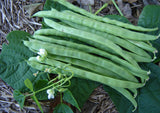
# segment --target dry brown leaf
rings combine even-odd
[[[23,6],[23,7],[28,13],[30,18],[40,7],[41,5],[42,7],[43,3],[34,3],[36,4],[32,4]]]
[[[132,11],[129,3],[128,3],[126,4],[125,4],[122,10],[123,13],[125,17],[129,18],[132,17]]]

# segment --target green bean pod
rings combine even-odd
[[[34,16],[43,17],[55,18],[57,19],[70,21],[78,24],[83,25],[88,27],[93,28],[100,31],[109,33],[123,38],[135,40],[153,40],[157,39],[157,37],[152,35],[145,34],[136,32],[121,28],[121,27],[116,26],[105,23],[104,23],[91,19],[88,18],[88,19],[79,18],[75,15],[68,15],[62,12],[58,12],[57,10],[53,10],[51,11],[41,11],[35,14],[34,15]],[[119,31],[121,32],[118,32]]]
[[[75,28],[89,32],[94,33],[110,40],[116,44],[128,50],[137,54],[141,56],[144,56],[148,58],[151,58],[151,56],[146,52],[142,49],[133,44],[127,40],[117,37],[113,35],[108,34],[103,32],[97,31],[95,29],[91,29],[85,26],[83,26],[67,21],[62,21],[64,22],[71,26]]]
[[[137,103],[135,99],[130,93],[130,92],[123,88],[115,87],[111,87],[120,93],[125,97],[133,104],[134,108],[132,111],[133,113],[137,108]]]
[[[78,59],[67,57],[60,56],[54,55],[48,55],[47,57],[50,59],[52,59],[63,62],[76,66],[78,66],[80,68],[88,70],[95,73],[110,77],[118,79],[124,80],[123,78],[119,76],[115,73],[107,69],[100,66],[96,65],[92,63],[90,63],[86,61]],[[127,80],[126,78],[125,80]]]
[[[127,40],[133,44],[137,45],[137,46],[142,48],[143,49],[153,53],[157,53],[158,52],[157,49],[146,43],[141,41]]]
[[[78,37],[74,37],[79,40],[90,44],[93,45],[98,48],[106,51],[108,51],[108,49],[106,50],[106,48],[112,49],[110,50],[114,51],[128,61],[132,64],[138,67],[139,67],[137,63],[137,61],[136,63],[134,59],[133,61],[133,58],[129,56],[125,53],[124,52],[122,49],[111,41],[107,39],[97,35],[84,31],[75,29],[73,28],[61,25],[49,19],[45,18],[44,17],[44,22],[49,26],[55,28],[57,30],[70,34],[77,36]]]
[[[135,99],[138,93],[137,89],[127,89],[130,90],[133,94],[133,96]]]
[[[62,56],[75,58],[83,60],[100,66],[105,68],[115,73],[124,78],[129,79],[131,80],[129,81],[137,81],[137,80],[133,75],[123,68],[109,61],[109,60],[97,57],[84,52],[73,49],[66,47],[54,44],[51,44],[38,41],[24,41],[24,44],[28,47],[34,50],[40,51],[38,50],[42,48],[46,49],[46,51],[50,54]],[[113,68],[110,68],[111,67]]]
[[[145,28],[140,26],[136,26],[129,24],[114,20],[112,20],[106,17],[105,18],[103,17],[97,16],[88,12],[85,10],[75,6],[65,0],[55,0],[53,1],[57,2],[70,9],[81,14],[94,19],[100,21],[106,22],[107,23],[116,25],[122,27],[133,30],[138,31],[155,31],[159,29],[157,28]]]
[[[48,37],[40,35],[34,35],[33,38],[43,41],[50,43],[60,44],[61,45],[76,49],[89,53],[91,53],[99,55],[103,57],[105,57],[109,59],[122,66],[123,66],[129,70],[130,71],[132,71],[138,74],[134,74],[137,75],[139,77],[146,79],[148,79],[147,72],[132,65],[126,61],[114,55],[112,55],[108,53],[103,51],[90,46],[85,45],[76,43],[63,40],[54,39],[54,35],[53,37]]]
[[[116,79],[109,77],[108,77],[98,74],[87,71],[71,66],[67,67],[66,66],[66,70],[72,70],[74,73],[74,77],[82,78],[84,79],[88,79],[94,81],[99,82],[106,85],[115,87],[130,88],[139,88],[144,86],[144,84],[142,83],[138,83],[127,81]],[[35,62],[36,58],[34,57],[33,59],[33,57],[29,59],[28,64],[34,68],[39,69],[37,70],[42,70],[46,67],[45,65],[47,65],[51,67],[52,66],[57,66],[55,67],[59,66],[62,67],[66,64],[55,60],[51,60],[46,58],[44,61],[37,63],[39,62]],[[65,73],[68,74],[70,73]],[[44,68],[43,66],[44,65]]]
[[[88,69],[94,72],[102,75],[106,75],[106,76],[118,79],[125,80],[131,80],[127,78],[123,79],[124,78],[117,75],[117,74],[109,70],[99,66],[95,64],[91,63],[81,60],[73,58],[60,56],[54,55],[55,56],[51,55],[48,55],[49,60],[50,59],[53,59],[64,62],[75,65],[80,66],[80,67]],[[149,79],[149,77],[146,73],[145,75],[139,74],[138,75],[134,73],[135,76],[140,77],[142,82],[144,83],[145,81]],[[135,95],[138,93],[134,91],[136,90],[132,90],[130,91],[134,92]]]
[[[155,59],[151,59],[144,57],[140,56],[130,52],[127,52],[129,56],[130,55],[135,61],[140,62],[151,62]]]
[[[50,62],[49,64],[43,64],[47,62],[46,61],[42,63],[38,62],[37,61],[35,57],[31,57],[28,61],[27,63],[32,67],[36,69],[42,71],[46,71],[44,70],[52,68],[52,66],[58,66],[56,67],[67,65],[61,62],[55,61],[55,59],[53,63],[53,59],[51,62],[49,60],[47,63]],[[119,84],[116,85],[116,86],[118,85],[118,87],[115,87],[112,85],[109,86],[116,90],[128,99],[135,107],[136,109],[137,105],[135,99],[133,97],[126,89],[122,88],[119,87]],[[94,79],[92,78],[95,77],[94,80],[95,81],[98,79],[96,78],[100,76],[98,74],[96,77],[91,74],[90,78]],[[73,66],[73,69],[70,65],[70,68],[69,66],[70,70],[74,70],[75,69]],[[52,71],[52,73],[56,74],[56,72]],[[79,71],[84,71],[82,70],[81,70]],[[74,74],[75,76],[75,71]],[[52,62],[52,64],[50,63]],[[75,77],[77,77],[76,75]],[[112,78],[111,80],[113,80]],[[57,65],[54,65],[55,64]],[[112,82],[113,84],[113,81]],[[116,82],[117,84],[117,81]],[[105,83],[106,85],[106,82]]]

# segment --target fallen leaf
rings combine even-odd
[[[132,17],[132,11],[129,3],[125,4],[122,10],[123,13],[126,18]]]
[[[29,18],[37,11],[39,10],[42,5],[43,7],[43,3],[34,3],[36,4],[25,5],[23,8],[28,12],[29,16]]]

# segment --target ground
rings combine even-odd
[[[2,49],[2,44],[4,43],[8,43],[6,39],[6,35],[10,32],[14,30],[22,30],[30,33],[31,35],[36,30],[41,28],[41,24],[40,23],[41,19],[39,18],[31,18],[31,15],[35,12],[39,10],[42,10],[45,0],[0,0],[0,52]],[[35,103],[28,99],[26,104],[30,106],[28,108],[27,106],[22,109],[20,109],[19,105],[14,101],[13,96],[13,89],[0,79],[0,112],[5,112],[9,113],[10,112],[19,113],[19,112],[23,113],[27,112],[34,113],[38,113],[39,111],[36,106]],[[100,86],[94,91],[84,106],[82,110],[82,113],[117,113],[116,109],[113,103],[108,95]],[[136,25],[137,23],[138,18],[141,12],[145,5],[154,4],[160,5],[158,4],[160,4],[158,0],[116,0],[116,2],[118,6],[126,18],[128,18],[130,22]],[[109,5],[101,11],[98,15],[102,16],[110,14],[114,14],[119,15],[119,13],[115,7],[110,0],[67,0],[74,4],[94,13],[101,7],[104,5],[102,4],[108,3]],[[41,103],[45,112],[49,112],[50,108],[50,103],[48,102],[43,102]],[[78,111],[75,112],[78,113]]]

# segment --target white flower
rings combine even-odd
[[[47,51],[44,49],[39,49],[39,52],[36,52],[43,57],[47,56]]]
[[[39,61],[41,61],[41,58],[42,57],[38,56],[35,58]]]
[[[54,96],[55,92],[53,87],[52,89],[48,89],[47,91],[48,97],[48,99],[52,99],[50,98],[54,99]]]
[[[46,72],[51,73],[52,70],[49,68],[47,68],[43,71]]]
[[[35,73],[32,74],[36,77],[37,76],[39,72],[38,71]]]

